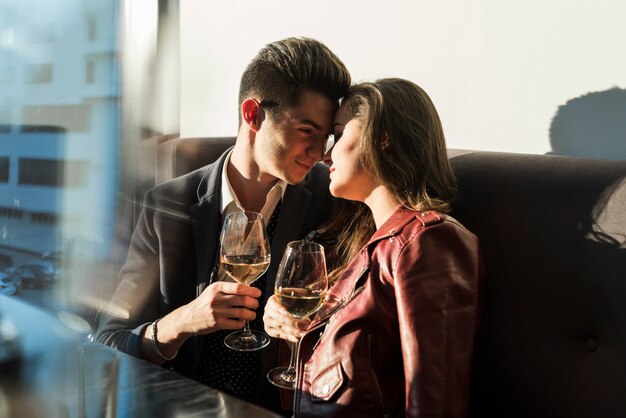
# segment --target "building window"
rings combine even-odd
[[[31,213],[31,221],[37,223],[50,224],[54,224],[58,223],[58,216],[52,213],[41,212],[37,212],[35,213]]]
[[[88,17],[87,22],[87,37],[89,41],[95,41],[97,38],[97,19],[94,17]]]
[[[10,105],[0,105],[0,133],[11,133],[11,126],[12,122],[11,117],[12,109]]]
[[[94,84],[96,80],[96,63],[93,59],[88,59],[86,62],[86,84]]]
[[[91,106],[87,104],[81,104],[79,105],[61,105],[39,106],[23,106],[22,113],[21,132],[90,132],[91,128]]]
[[[53,74],[53,65],[50,63],[46,63],[42,64],[33,64],[25,66],[25,82],[29,84],[47,84],[52,82]]]
[[[72,188],[83,187],[87,185],[87,173],[88,163],[85,161],[74,161],[26,158],[19,158],[19,174],[18,183],[24,185],[29,185]]]
[[[2,156],[1,158],[0,156],[0,183],[8,183],[9,179],[9,169],[10,157],[6,157]]]
[[[0,207],[0,217],[10,218],[21,219],[23,218],[24,212],[20,209],[11,208],[5,207]]]

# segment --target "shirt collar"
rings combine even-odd
[[[231,150],[226,157],[224,163],[221,176],[221,206],[220,210],[222,215],[236,211],[242,211],[244,210],[240,204],[232,187],[228,178],[227,169],[233,150]],[[262,210],[261,213],[266,219],[269,219],[279,201],[283,198],[287,185],[285,181],[279,179],[276,183],[270,190],[266,196],[266,201]]]

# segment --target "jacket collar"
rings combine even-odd
[[[426,211],[420,212],[400,206],[390,217],[373,235],[366,245],[360,250],[352,261],[348,265],[337,282],[332,287],[328,292],[324,304],[315,317],[310,326],[312,328],[323,322],[347,303],[355,294],[356,287],[363,276],[370,269],[371,255],[377,243],[382,240],[393,237],[399,234],[405,226],[416,219],[424,226],[439,222],[443,219],[442,215],[434,211]]]
[[[208,286],[211,270],[216,261],[217,246],[221,227],[220,195],[221,185],[221,173],[226,157],[230,151],[226,151],[218,160],[204,168],[204,172],[196,191],[198,202],[190,208],[190,219],[191,217],[196,261],[196,295],[198,295]]]
[[[417,211],[400,206],[380,228],[376,231],[366,245],[369,246],[373,243],[399,234],[400,231],[409,223],[416,219],[424,226],[425,226],[442,221],[442,215],[435,211]]]

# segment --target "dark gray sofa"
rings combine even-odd
[[[450,160],[459,181],[459,199],[454,205],[454,215],[480,238],[485,262],[484,307],[477,339],[471,398],[471,418],[626,418],[626,161],[609,161],[547,155],[532,155],[477,151],[449,150]],[[234,139],[189,138],[170,143],[165,147],[162,179],[178,175],[214,160]]]
[[[471,417],[543,418],[554,417],[585,418],[626,418],[626,161],[592,160],[572,157],[513,154],[490,152],[464,152],[451,150],[451,162],[459,180],[460,195],[453,214],[480,238],[487,275],[484,290],[484,311],[477,341],[473,375]]]

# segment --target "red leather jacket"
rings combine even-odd
[[[463,417],[467,415],[474,336],[476,329],[482,267],[478,239],[454,219],[436,212],[419,212],[400,208],[372,237],[330,291],[326,302],[302,339],[298,353],[297,386],[294,402],[295,417]]]

